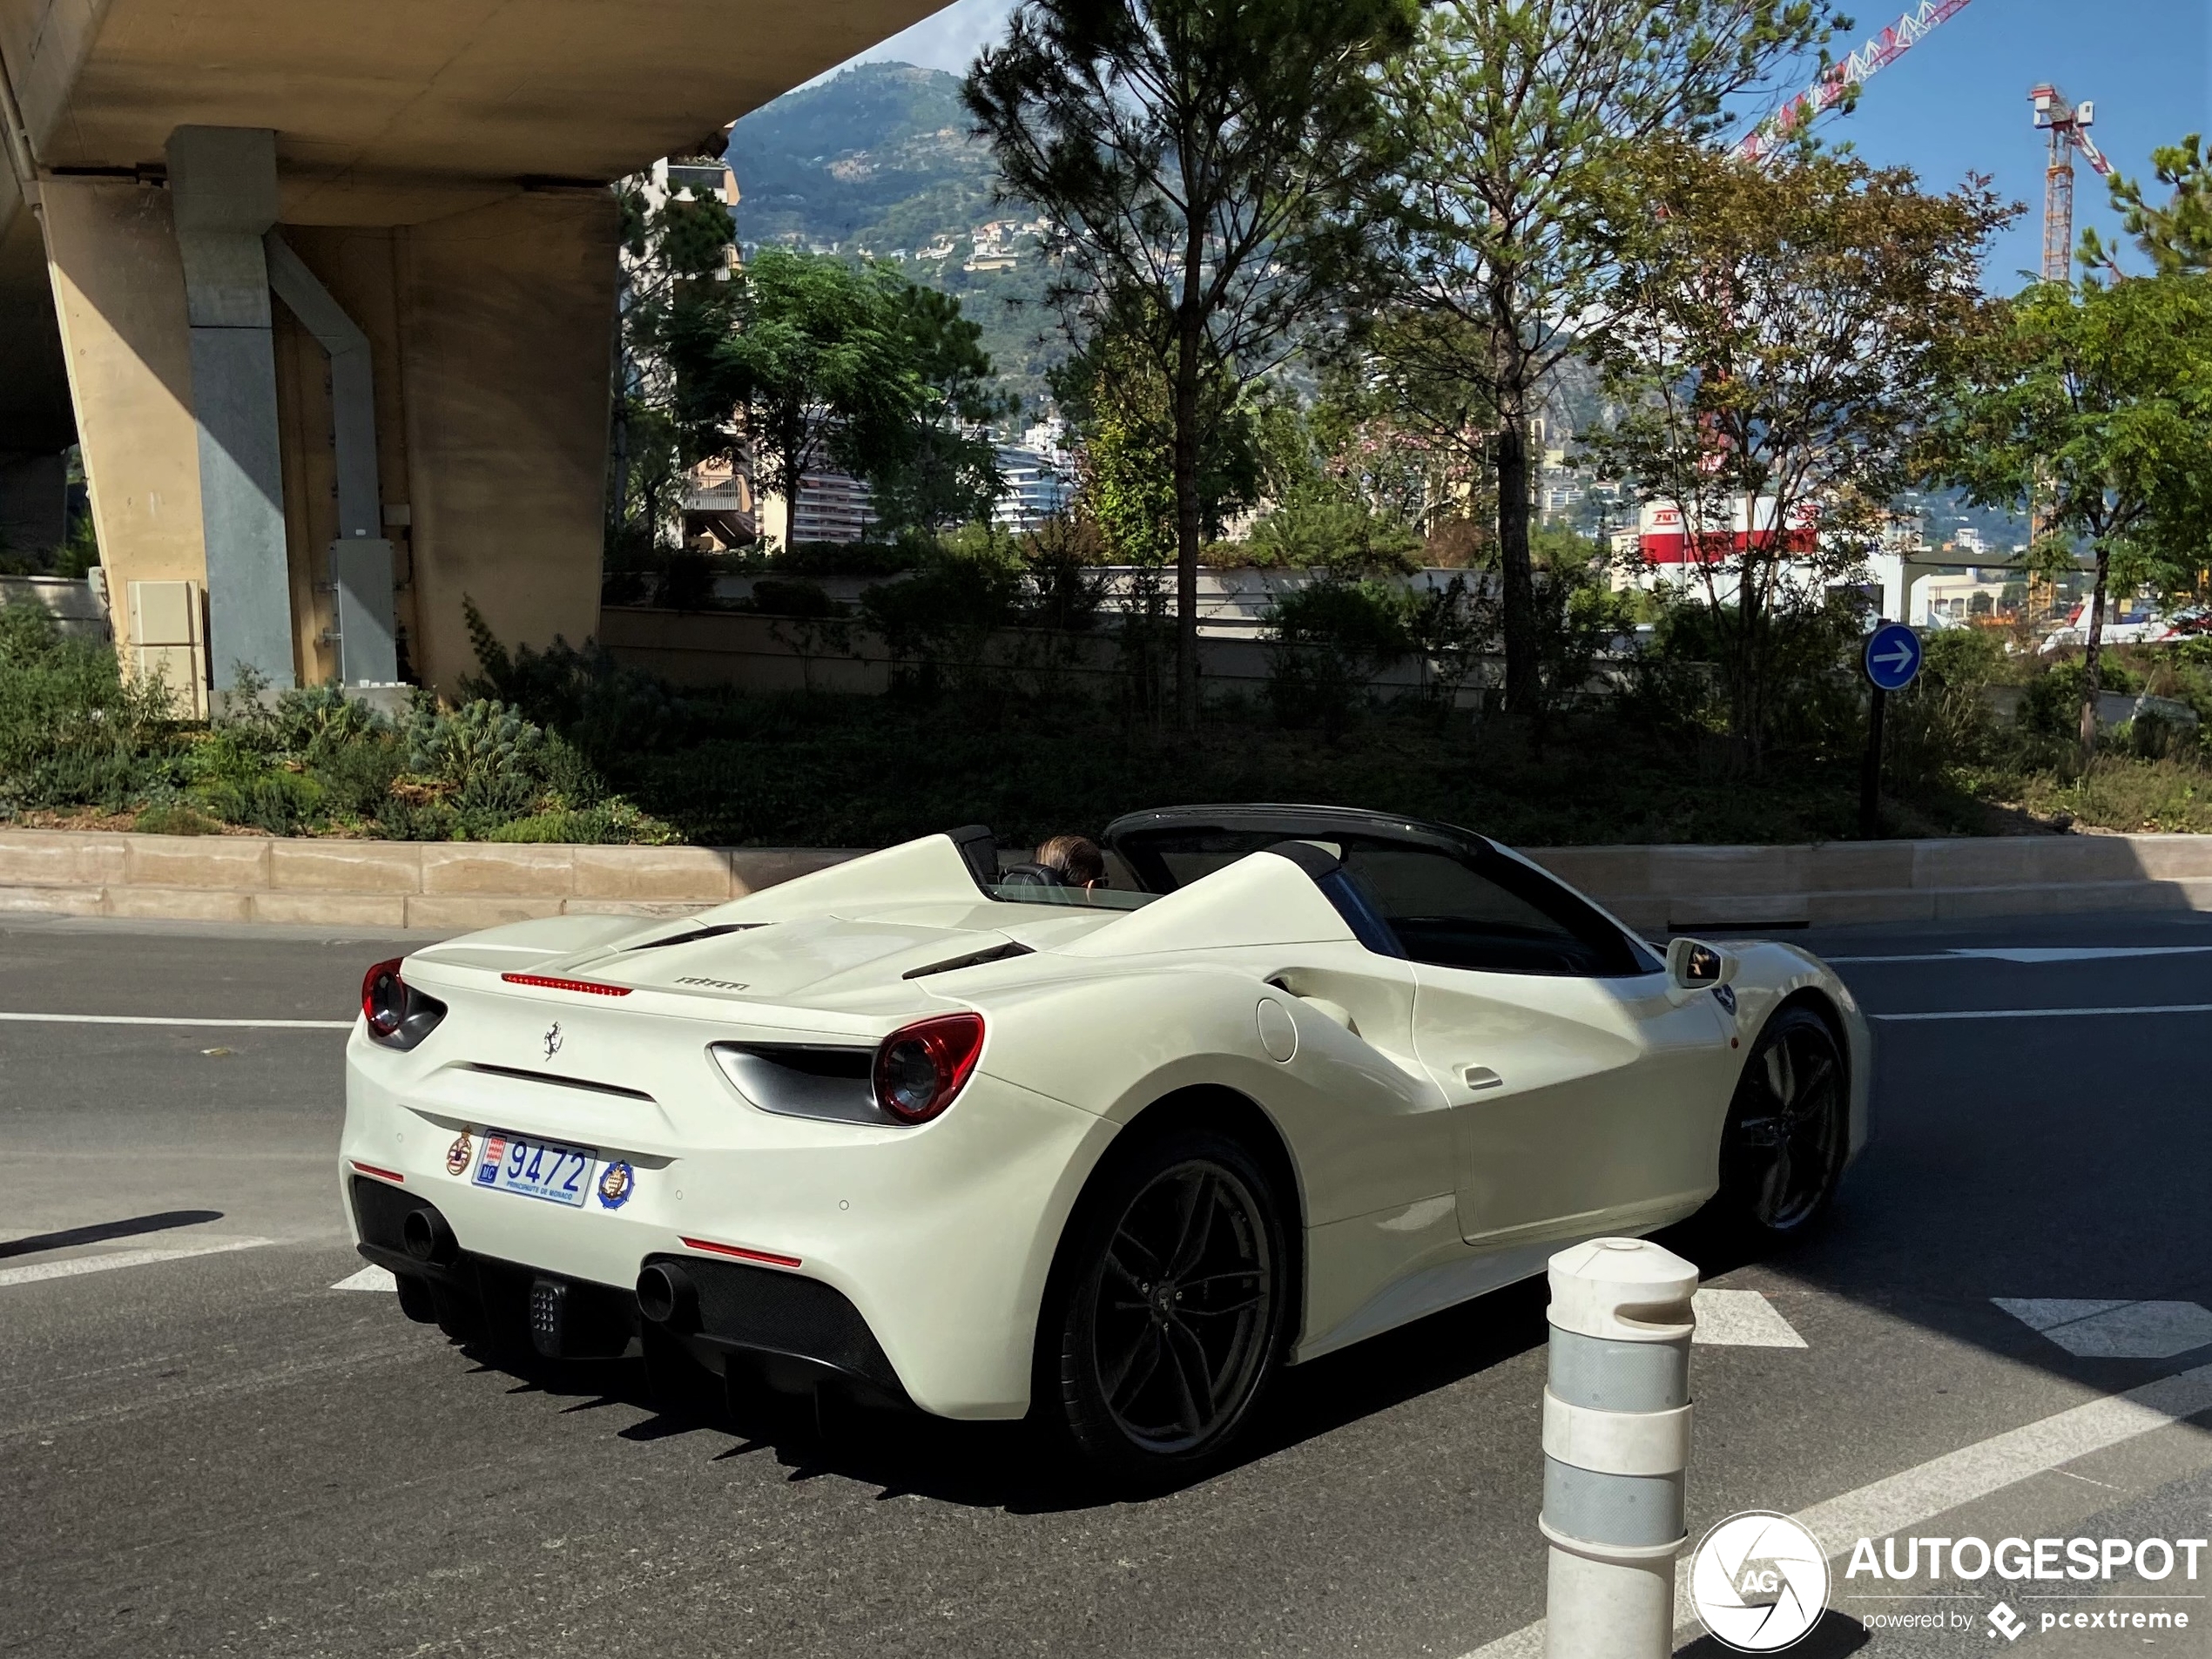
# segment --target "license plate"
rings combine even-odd
[[[596,1153],[590,1150],[494,1131],[488,1131],[475,1178],[475,1184],[573,1206],[584,1204]]]

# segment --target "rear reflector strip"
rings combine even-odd
[[[686,1237],[680,1240],[688,1248],[783,1267],[796,1268],[801,1266],[801,1258]]]
[[[624,996],[631,994],[631,988],[565,978],[514,972],[502,974],[502,981],[509,983],[610,996]]]
[[[405,1177],[402,1174],[355,1160],[349,1160],[352,1168],[359,1172],[396,1184],[404,1184]]]

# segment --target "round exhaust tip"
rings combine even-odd
[[[646,1318],[659,1325],[682,1325],[690,1323],[696,1307],[696,1290],[687,1272],[671,1263],[650,1263],[641,1271],[636,1288],[640,1313]]]
[[[408,1255],[419,1261],[435,1265],[449,1264],[458,1255],[458,1244],[443,1217],[428,1206],[411,1211],[401,1220],[401,1242]]]

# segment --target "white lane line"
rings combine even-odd
[[[1702,1289],[1695,1292],[1692,1298],[1696,1325],[1692,1345],[1804,1349],[1809,1345],[1764,1294],[1754,1290]]]
[[[396,1292],[396,1279],[390,1271],[381,1266],[368,1265],[329,1286],[332,1291]]]
[[[2212,945],[2188,947],[2024,947],[1959,948],[1929,953],[1824,956],[1823,960],[1831,963],[1868,964],[1950,962],[1970,960],[1998,960],[2027,966],[2122,958],[2212,953]]]
[[[338,1021],[111,1015],[48,1013],[0,1012],[0,1022],[20,1022],[140,1026],[321,1029],[350,1030],[355,1021]]]
[[[2070,1353],[2084,1357],[2136,1359],[2168,1359],[2212,1345],[2212,1312],[2195,1302],[1993,1298],[1992,1302]]]
[[[1847,1554],[1860,1537],[1881,1539],[2067,1463],[2212,1409],[2212,1366],[2205,1366],[2079,1406],[1964,1447],[1801,1511],[1794,1517],[1835,1556]],[[1464,1655],[1462,1659],[1542,1659],[1546,1623],[1541,1620]],[[1676,1641],[1703,1628],[1688,1610],[1691,1554],[1686,1550],[1676,1567]]]
[[[2139,1015],[2162,1015],[2212,1013],[2212,1003],[2175,1005],[2150,1005],[1942,1011],[1876,1014],[1869,1017],[1880,1022],[1912,1022]]]
[[[205,1241],[194,1244],[137,1250],[0,1269],[0,1287],[264,1246],[276,1241],[257,1237]]]

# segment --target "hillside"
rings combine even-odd
[[[966,314],[983,327],[985,344],[1008,387],[1036,408],[1045,397],[1044,373],[1060,353],[1052,319],[1043,304],[1046,273],[1039,239],[1019,227],[1032,218],[1028,210],[996,201],[995,172],[987,145],[970,133],[955,75],[906,64],[878,63],[853,67],[822,84],[786,94],[737,123],[726,154],[740,188],[739,237],[748,247],[779,242],[892,262],[915,280],[959,296]]]

